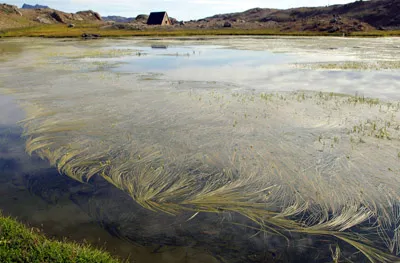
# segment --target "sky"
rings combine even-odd
[[[343,4],[356,1],[353,0],[278,0],[209,0],[106,0],[38,0],[34,2],[27,0],[2,0],[9,4],[16,5],[20,7],[25,3],[33,5],[37,3],[42,5],[46,5],[54,9],[66,12],[75,12],[85,10],[92,10],[98,12],[103,16],[114,15],[129,17],[134,17],[139,14],[147,14],[153,11],[167,11],[170,16],[182,20],[198,19],[218,14],[244,11],[255,7],[268,8],[278,8],[285,9],[294,7],[315,6],[323,6],[335,4]]]

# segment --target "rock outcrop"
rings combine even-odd
[[[135,19],[135,22],[140,23],[147,24],[147,19],[148,21],[149,16],[144,14],[142,14],[138,15]]]
[[[46,17],[39,16],[35,19],[33,20],[43,24],[53,24],[54,22],[54,21]]]
[[[22,8],[20,9],[16,6],[5,4],[0,4],[0,30],[3,29],[17,28],[30,26],[34,26],[38,24],[55,24],[60,23],[68,25],[70,24],[74,24],[80,21],[84,23],[103,23],[101,16],[97,13],[91,10],[74,13],[68,13],[48,8],[36,8],[37,7],[45,7],[43,6],[32,6],[33,8]]]
[[[5,4],[1,4],[0,7],[0,13],[9,14],[16,14],[20,16],[22,16],[22,14],[19,10],[17,6]]]
[[[67,18],[66,15],[59,11],[55,11],[51,13],[50,16],[56,20],[56,21],[61,23],[65,23],[67,22]]]
[[[230,21],[234,27],[240,21],[246,21],[244,28],[270,28],[273,26],[280,30],[287,31],[325,31],[331,33],[343,32],[364,31],[376,29],[382,30],[389,29],[400,29],[400,0],[384,0],[362,1],[359,0],[349,4],[318,7],[306,7],[283,10],[263,8],[254,8],[244,12],[224,14],[217,15],[196,21],[197,25],[201,25],[206,28],[211,27],[219,21]]]
[[[217,29],[233,27],[237,29],[269,29],[284,32],[316,32],[342,34],[360,31],[381,30],[400,30],[400,0],[378,0],[364,1],[360,0],[349,4],[318,7],[310,7],[294,8],[285,10],[262,8],[255,8],[238,13],[221,14],[198,20],[192,20],[185,22],[170,18],[173,24],[172,28],[184,26],[189,29]],[[78,23],[98,23],[108,27],[115,24],[114,28],[145,30],[149,16],[145,14],[138,15],[135,19],[115,16],[107,17],[103,20],[99,14],[91,10],[74,13],[68,13],[50,9],[45,6],[36,5],[32,6],[26,4],[24,9],[19,9],[14,5],[0,4],[0,29],[33,26],[39,23],[46,24],[62,23],[67,25]],[[18,18],[23,15],[23,19]]]
[[[223,27],[228,28],[232,27],[232,24],[229,22],[225,22],[223,26]]]
[[[85,20],[95,20],[102,21],[102,19],[99,13],[95,12],[91,10],[87,10],[89,11],[82,11],[75,13],[80,16]]]

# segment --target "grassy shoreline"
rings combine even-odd
[[[343,36],[343,33],[334,33],[318,32],[304,31],[282,32],[278,30],[264,29],[238,29],[234,28],[212,29],[188,29],[166,28],[150,28],[146,30],[105,29],[100,28],[100,26],[88,24],[80,25],[73,28],[69,28],[65,25],[61,24],[54,25],[38,26],[21,28],[4,30],[0,30],[0,37],[35,37],[58,38],[74,38],[81,37],[82,33],[93,34],[98,34],[104,37],[140,37],[151,36],[155,37],[159,36],[166,37],[193,36],[238,36],[242,35],[259,36]],[[400,36],[400,31],[377,31],[357,32],[350,33],[345,36],[349,37],[381,37]]]
[[[10,217],[5,217],[0,214],[0,262],[4,263],[21,262],[38,262],[42,263],[49,262],[70,262],[117,263],[122,262],[117,259],[113,258],[109,253],[93,248],[88,245],[83,245],[66,241],[62,242],[49,239],[37,231],[28,228]]]

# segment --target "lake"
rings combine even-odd
[[[0,202],[0,210],[32,226],[42,229],[48,236],[90,243],[124,259],[139,262],[335,262],[346,260],[357,262],[393,262],[399,253],[400,191],[400,38],[238,37],[207,37],[203,38],[141,38],[85,40],[65,39],[0,39],[0,194],[5,197]]]

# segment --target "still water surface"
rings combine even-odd
[[[172,39],[124,39],[91,41],[30,39],[2,40],[0,44],[3,60],[0,66],[0,127],[1,195],[0,208],[6,214],[14,216],[54,237],[90,242],[121,257],[141,262],[326,262],[332,259],[331,246],[338,240],[288,231],[285,238],[260,228],[244,210],[261,204],[272,212],[293,216],[311,217],[301,223],[314,225],[313,218],[331,221],[336,213],[354,211],[354,219],[342,220],[349,225],[334,226],[343,230],[358,231],[373,212],[398,217],[397,209],[388,208],[385,200],[395,201],[400,189],[398,159],[399,150],[400,43],[398,39],[285,38],[248,38]],[[25,152],[25,139],[45,159],[59,158],[53,164],[64,161],[75,168],[62,170],[72,178],[62,175],[34,153],[31,158]],[[357,257],[352,248],[341,240],[345,258]],[[86,183],[80,183],[78,178],[92,172],[91,168],[98,172]],[[22,129],[17,122],[30,117],[24,128],[27,136],[21,138]],[[224,202],[226,195],[235,199],[235,208]],[[397,226],[393,225],[383,230],[392,235]],[[164,208],[157,212],[158,207],[142,200],[150,200]],[[69,159],[68,154],[80,152],[76,159]],[[204,201],[205,195],[217,198]],[[41,146],[37,142],[43,140],[48,144]],[[110,177],[100,175],[116,172]]]

